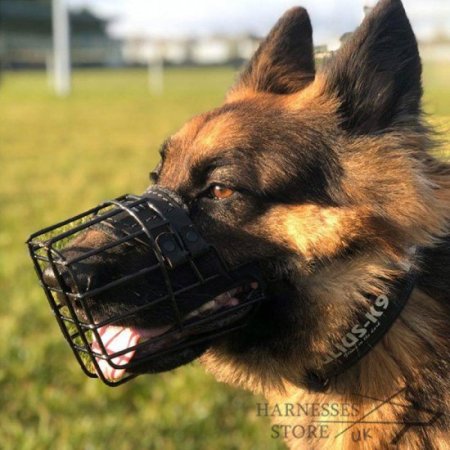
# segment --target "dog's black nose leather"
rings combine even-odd
[[[48,286],[52,288],[58,288],[58,284],[59,284],[56,276],[51,266],[49,266],[44,270],[43,275],[43,277],[44,283]]]
[[[74,282],[68,271],[63,269],[59,269],[59,280],[51,266],[47,266],[43,273],[43,279],[45,284],[49,287],[56,290],[59,295],[61,291],[70,292],[74,292]],[[64,296],[57,295],[62,299]]]
[[[61,287],[57,277],[52,267],[47,265],[43,273],[43,280],[46,286],[57,291],[53,294],[53,298],[57,298],[61,304],[66,305],[65,295],[63,295],[61,291],[65,289]],[[65,277],[61,274],[62,281]]]

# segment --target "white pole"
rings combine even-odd
[[[164,89],[164,61],[162,56],[159,51],[154,57],[149,60],[148,67],[148,75],[149,89],[152,94],[159,96],[163,95]]]
[[[66,0],[52,0],[52,10],[53,40],[54,62],[53,60],[54,74],[54,86],[56,94],[60,96],[65,96],[69,94],[71,89],[70,45],[69,17]]]
[[[53,52],[49,51],[46,54],[46,69],[47,81],[49,89],[52,89],[54,85],[54,73],[53,56]]]

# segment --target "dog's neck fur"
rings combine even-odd
[[[355,418],[335,417],[334,421],[390,422],[381,424],[356,425],[337,438],[317,439],[312,436],[306,445],[304,439],[287,439],[293,448],[388,448],[389,443],[395,441],[395,436],[404,426],[401,422],[428,422],[439,415],[441,424],[450,422],[450,382],[447,364],[450,354],[449,343],[442,338],[448,335],[449,314],[443,305],[416,287],[401,316],[377,346],[355,366],[333,380],[329,390],[324,393],[313,393],[287,382],[287,395],[268,394],[273,402],[308,404],[336,403],[340,405],[350,403],[358,406],[359,414]],[[367,301],[363,293],[389,294],[389,282],[380,282],[380,277],[389,280],[401,275],[403,270],[411,264],[415,256],[405,252],[402,265],[384,264],[382,256],[377,259],[372,255],[346,264],[336,264],[310,283],[308,295],[314,298],[321,319],[319,327],[310,344],[311,353],[307,357],[308,363],[313,367],[320,364],[318,355],[324,350],[320,346],[337,336],[343,336],[349,330],[342,326],[342,317],[349,317],[349,299],[353,305],[360,305]],[[398,448],[422,448],[445,449],[450,443],[450,433],[445,436],[437,431],[428,433],[425,426],[417,426],[409,430],[398,442]],[[286,417],[275,419],[280,423],[317,425],[318,417]],[[354,443],[355,435],[364,428],[373,430],[371,440]],[[352,424],[327,424],[330,436],[335,436]],[[396,396],[375,411],[368,413],[392,396]],[[331,417],[324,417],[325,422]]]
[[[325,382],[327,377],[344,372],[350,368],[345,357],[339,356],[339,346],[342,350],[342,339],[349,333],[355,336],[367,320],[368,315],[373,321],[370,311],[377,313],[376,306],[379,300],[387,304],[377,323],[371,326],[369,321],[366,331],[369,335],[379,328],[386,334],[396,318],[392,311],[396,310],[400,312],[409,299],[416,281],[418,268],[415,263],[416,251],[414,246],[394,262],[387,259],[384,255],[374,252],[347,260],[338,260],[330,264],[315,274],[307,277],[305,282],[296,282],[299,295],[307,298],[313,315],[320,319],[311,335],[305,358],[308,362],[304,367],[313,374],[321,374],[321,379]],[[374,335],[369,338],[364,334],[367,342],[358,344],[357,354],[362,358],[365,347],[375,346],[378,341],[374,340]],[[327,372],[326,368],[331,369],[330,365],[324,365],[322,361],[330,359],[329,354],[334,361],[333,373]],[[356,345],[355,341],[348,343],[348,339],[343,339],[349,345]],[[355,326],[358,331],[351,331]],[[352,365],[356,363],[352,357]],[[390,314],[385,313],[389,308]],[[343,316],[349,320],[342,320]]]
[[[335,263],[307,284],[299,283],[298,288],[302,296],[306,295],[315,303],[315,311],[309,315],[309,320],[313,317],[321,321],[308,343],[299,346],[297,373],[284,373],[281,380],[276,378],[276,370],[263,381],[258,380],[244,367],[240,367],[232,360],[228,367],[221,362],[222,371],[213,373],[219,380],[234,384],[264,395],[268,402],[267,412],[281,437],[286,429],[278,426],[297,427],[296,438],[291,431],[285,439],[290,448],[297,449],[417,449],[450,450],[450,434],[448,430],[450,423],[450,380],[449,375],[450,348],[448,340],[450,313],[448,306],[429,296],[418,285],[413,291],[400,317],[374,349],[354,366],[332,380],[327,392],[312,392],[294,379],[303,380],[304,371],[317,368],[325,351],[324,342],[331,346],[330,338],[342,336],[349,330],[343,324],[342,317],[351,317],[348,306],[353,303],[358,309],[365,303],[369,308],[369,303],[363,293],[381,294],[389,291],[390,283],[380,281],[380,277],[388,280],[404,274],[407,266],[416,258],[405,249],[403,264],[396,266],[381,256],[368,255],[343,263]],[[333,417],[322,412],[325,405],[331,405],[341,412]],[[216,367],[213,354],[204,358],[207,367]],[[349,417],[341,411],[350,408],[358,413]],[[438,423],[427,428],[426,424],[434,420]],[[366,430],[366,439],[357,440],[359,436],[363,436]],[[405,428],[411,421],[417,425]],[[305,407],[311,414],[304,414]]]
[[[286,392],[274,391],[267,392],[269,401],[272,406],[278,405],[286,412],[286,404],[304,405],[319,405],[319,412],[325,403],[336,405],[338,409],[350,403],[357,412],[354,417],[338,415],[334,417],[320,415],[312,416],[286,414],[273,417],[273,423],[292,426],[300,425],[303,429],[317,429],[308,437],[296,438],[291,433],[287,440],[290,447],[296,449],[333,449],[337,448],[356,449],[364,448],[371,449],[397,448],[402,449],[448,449],[450,444],[450,432],[441,430],[448,429],[450,418],[450,386],[448,362],[450,350],[443,338],[445,330],[448,325],[449,316],[439,303],[417,288],[413,293],[401,316],[377,347],[355,366],[332,381],[329,391],[322,393],[314,393],[289,382],[284,385]],[[410,428],[403,435],[401,432],[409,422],[424,423]],[[364,430],[368,430],[371,437],[357,442],[357,435],[363,436]],[[318,440],[320,421],[323,425],[322,432],[329,437]],[[440,425],[427,427],[433,420],[437,420]],[[333,307],[329,314],[339,313]],[[359,420],[364,423],[352,425]],[[350,430],[339,434],[351,426]]]

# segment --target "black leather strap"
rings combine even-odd
[[[365,314],[361,320],[353,326],[340,342],[333,347],[320,371],[308,373],[305,382],[306,386],[312,391],[325,391],[329,387],[330,379],[343,373],[353,366],[372,350],[388,331],[399,316],[410,297],[416,283],[417,273],[411,269],[404,277],[394,282],[387,296],[376,297],[372,295],[366,296],[372,305],[369,312]]]
[[[190,258],[199,256],[212,251],[211,246],[203,239],[194,226],[190,218],[186,207],[181,198],[174,193],[161,187],[153,186],[141,196],[129,196],[130,201],[136,199],[137,205],[129,207],[121,203],[114,203],[123,211],[102,222],[98,223],[95,227],[112,236],[123,235],[128,235],[140,229],[145,229],[150,241],[146,243],[145,239],[136,238],[136,241],[144,245],[150,245],[156,247],[163,257],[165,262],[172,268],[184,263]]]

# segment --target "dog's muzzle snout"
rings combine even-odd
[[[91,377],[99,377],[108,385],[117,385],[133,377],[134,369],[168,356],[173,358],[187,350],[244,326],[253,309],[263,298],[263,281],[257,263],[230,268],[211,244],[205,240],[190,218],[188,209],[178,195],[161,187],[153,187],[140,196],[128,195],[102,204],[82,214],[33,234],[27,242],[39,278],[62,331],[84,371]]]
[[[43,280],[44,283],[51,288],[57,288],[59,284],[56,273],[55,272],[51,266],[47,266],[43,272],[42,276]],[[67,281],[68,280],[65,280],[65,285]]]
[[[58,270],[54,270],[52,266],[48,265],[44,270],[42,274],[43,283],[53,289],[57,289],[61,286],[66,291],[74,292],[75,288],[75,283],[73,278],[68,270],[65,270],[63,266]],[[88,287],[90,283],[90,280],[88,276],[77,275],[77,281],[76,285],[80,287],[81,292],[85,291]]]

